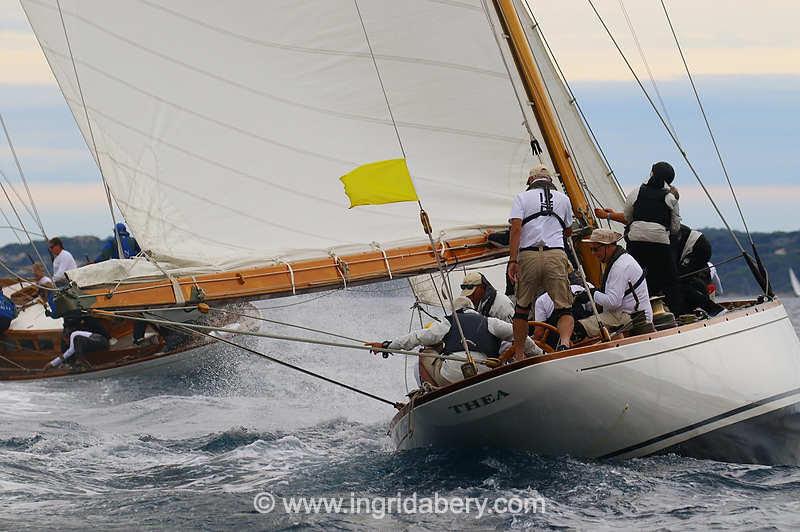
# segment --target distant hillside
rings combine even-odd
[[[0,247],[0,258],[6,265],[22,275],[27,276],[31,274],[30,266],[32,260],[39,261],[30,244],[20,244],[10,244]],[[98,255],[104,241],[94,236],[79,236],[77,237],[61,237],[65,248],[72,254],[79,265],[83,265],[92,260]],[[35,241],[36,248],[46,262],[51,260],[46,240]],[[0,276],[6,276],[4,271]]]
[[[779,293],[791,293],[788,276],[788,271],[791,266],[800,276],[800,231],[792,232],[752,233],[755,243],[771,277],[770,280],[775,291]],[[729,294],[758,294],[758,288],[742,258],[719,266],[718,270],[720,274],[725,292]],[[79,265],[85,264],[87,260],[96,257],[102,246],[103,240],[93,236],[79,236],[77,237],[62,237],[66,249],[72,253]],[[32,250],[29,244],[10,244],[0,248],[0,260],[16,271],[29,275],[30,269]],[[740,253],[727,231],[720,229],[700,229],[712,243],[714,262],[721,262]],[[45,241],[37,241],[36,245],[43,257],[48,258],[49,254]],[[749,243],[745,234],[737,232],[737,237],[749,252]]]

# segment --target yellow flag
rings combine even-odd
[[[345,191],[351,202],[350,208],[361,205],[373,205],[409,201],[417,201],[418,199],[405,159],[394,159],[375,162],[360,166],[340,178],[344,185]]]

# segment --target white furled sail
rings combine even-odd
[[[115,200],[143,248],[177,267],[230,269],[277,258],[284,260],[327,256],[330,250],[369,249],[374,241],[384,247],[409,239],[424,240],[415,203],[349,209],[339,177],[364,163],[403,157],[386,101],[390,104],[416,188],[431,217],[435,234],[506,223],[512,196],[522,188],[532,157],[522,114],[481,0],[260,0],[229,2],[185,0],[61,0],[63,26],[56,0],[21,0],[24,9],[79,126],[106,177]]]
[[[517,12],[523,25],[535,61],[557,116],[559,126],[565,138],[573,165],[579,178],[585,185],[589,202],[592,206],[612,208],[620,212],[624,206],[624,194],[614,178],[590,135],[571,94],[558,72],[535,24],[526,0],[514,0]]]

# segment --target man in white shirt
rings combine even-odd
[[[493,317],[511,323],[514,312],[514,307],[509,297],[497,291],[485,277],[484,275],[478,272],[470,272],[464,278],[460,286],[462,290],[460,295],[469,298],[477,312],[487,317]]]
[[[60,238],[56,237],[49,240],[49,249],[54,256],[53,267],[53,281],[57,284],[65,284],[68,280],[65,274],[68,270],[76,269],[77,265],[71,253],[63,248],[63,244]]]
[[[643,270],[633,257],[617,244],[623,236],[609,229],[595,229],[589,238],[582,241],[588,243],[591,251],[598,260],[606,265],[605,271],[600,289],[593,292],[595,303],[604,309],[598,316],[591,316],[578,322],[588,337],[601,335],[598,319],[609,328],[618,328],[631,322],[630,313],[639,310],[644,310],[648,322],[652,322],[653,316],[649,298],[649,293]]]
[[[513,340],[512,326],[507,322],[494,318],[482,316],[473,309],[472,303],[467,297],[459,296],[453,301],[464,335],[470,347],[470,355],[477,361],[498,357],[501,342]],[[465,357],[461,336],[457,327],[453,326],[454,320],[453,315],[449,315],[427,328],[417,330],[398,338],[389,341],[368,343],[377,353],[382,349],[396,349],[409,350],[419,346],[432,347],[444,343],[443,354]],[[420,357],[420,364],[434,380],[434,384],[440,386],[463,380],[461,366],[465,363],[457,360],[445,360],[428,357]],[[524,352],[530,356],[542,354],[542,350],[528,337],[524,345]],[[486,366],[478,363],[478,372],[484,372],[490,369]]]
[[[580,294],[584,293],[586,288],[581,284],[576,284],[581,281],[577,276],[576,272],[570,273],[570,289],[575,299],[572,308],[572,313],[573,319],[580,320],[592,314],[592,310],[588,301],[581,304],[579,301]],[[535,301],[534,308],[533,319],[538,322],[546,323],[555,326],[555,321],[552,317],[555,309],[555,305],[549,295],[545,292]],[[534,329],[533,337],[537,340],[541,341],[545,338],[546,329],[542,326],[536,325]],[[557,338],[551,337],[547,337],[547,343],[554,348],[557,346]],[[590,289],[595,287],[591,283],[587,283]]]
[[[543,291],[549,294],[555,305],[555,311],[559,316],[557,323],[560,336],[558,350],[569,348],[574,322],[570,312],[573,300],[568,275],[572,270],[565,248],[565,239],[571,235],[570,227],[573,221],[572,207],[568,196],[556,190],[549,169],[541,164],[531,169],[528,180],[528,189],[515,197],[509,217],[510,227],[510,243],[509,276],[516,284],[516,305],[513,323],[515,359],[523,358],[523,343],[528,331],[528,318],[534,298]]]

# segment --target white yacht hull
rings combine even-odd
[[[630,458],[653,454],[724,428],[731,434],[731,428],[769,413],[792,412],[791,406],[800,402],[800,343],[781,303],[767,303],[709,321],[650,335],[647,340],[627,339],[603,348],[590,348],[571,355],[547,355],[489,373],[435,392],[397,413],[389,432],[398,448],[480,446],[527,449],[541,454],[602,458]],[[781,436],[781,450],[773,453],[777,462],[800,454],[798,438]],[[762,457],[747,461],[772,461]],[[725,460],[726,456],[705,456]],[[748,446],[747,440],[737,446]]]

